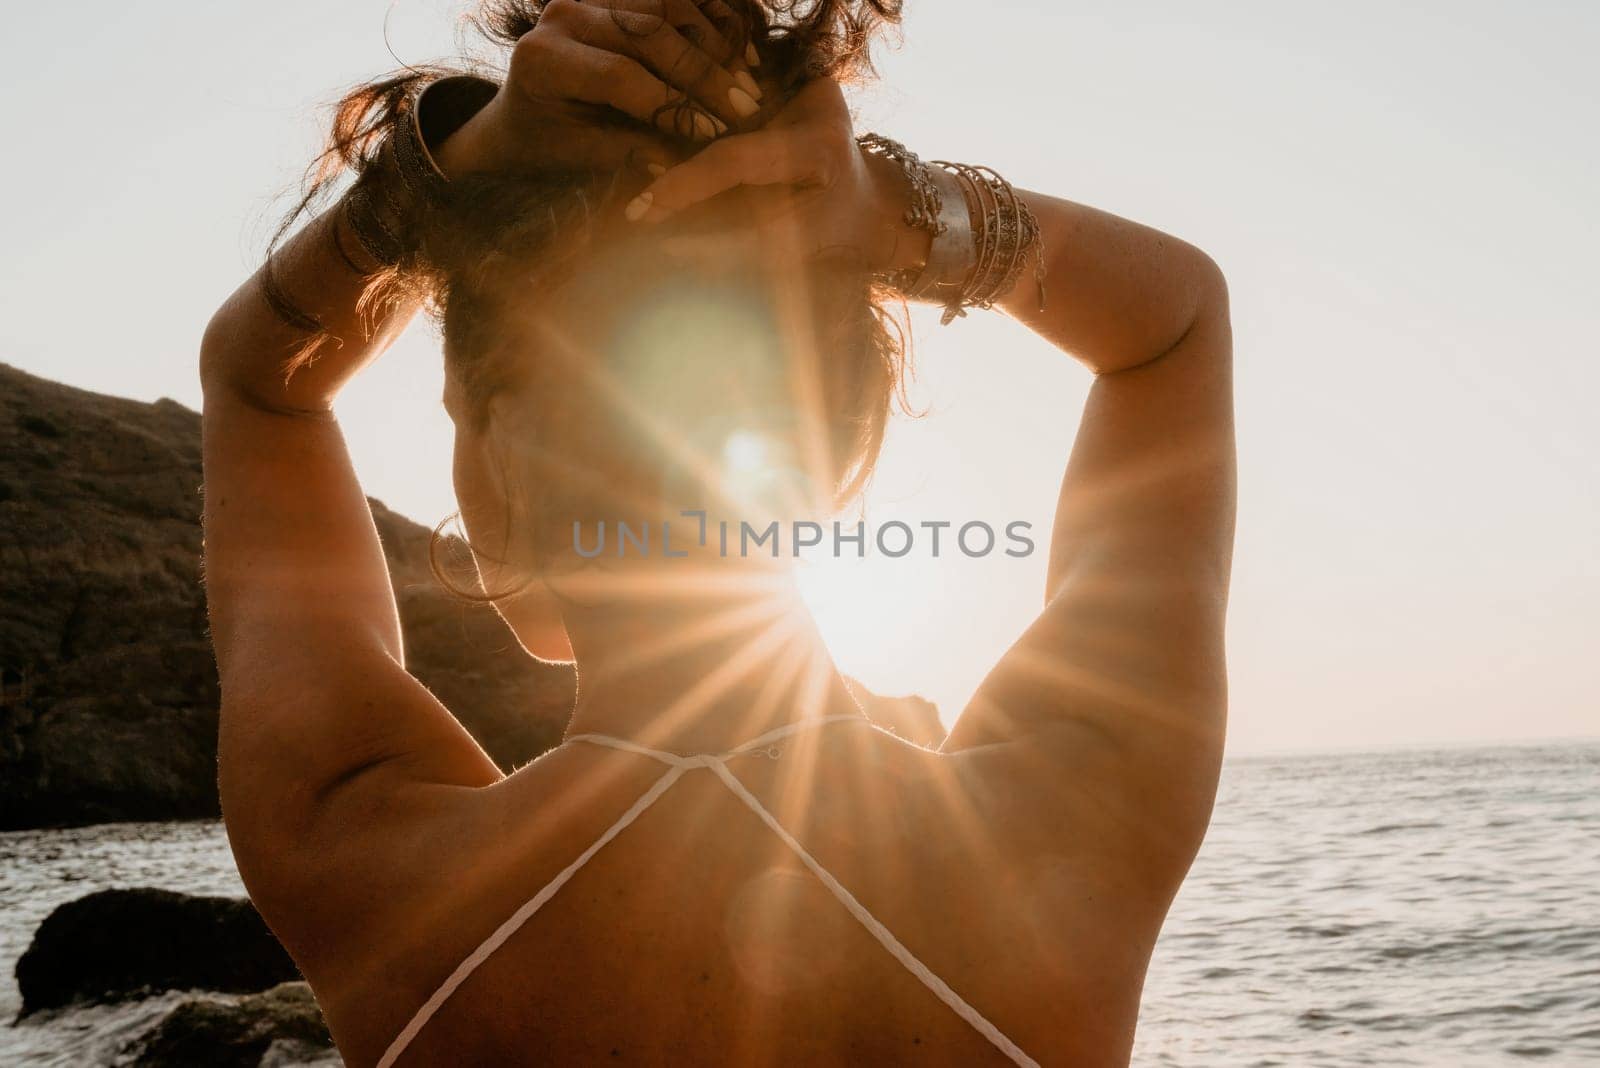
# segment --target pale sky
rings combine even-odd
[[[1242,497],[1230,637],[1233,752],[1600,734],[1600,421],[1593,412],[1600,392],[1600,140],[1592,133],[1600,99],[1600,5],[1585,3],[1112,3],[910,0],[904,45],[882,61],[886,84],[861,97],[862,122],[933,156],[991,164],[1019,184],[1102,207],[1163,228],[1207,249],[1229,274],[1235,323]],[[27,4],[8,12],[0,199],[0,360],[82,387],[144,399],[167,396],[198,407],[195,349],[208,314],[257,261],[276,195],[291,186],[319,136],[313,109],[343,86],[392,66],[383,37],[404,61],[430,60],[454,50],[457,7],[442,0],[280,3]],[[919,314],[915,398],[930,414],[895,427],[868,504],[868,519],[1032,520],[1042,548],[1029,560],[904,559],[815,575],[819,613],[842,665],[879,690],[928,694],[949,718],[1039,607],[1049,516],[1088,380],[1076,365],[1013,324],[990,317],[943,328]],[[453,511],[437,342],[419,326],[350,392],[340,414],[368,492],[425,524]]]

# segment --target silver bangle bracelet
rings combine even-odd
[[[948,304],[960,301],[966,279],[971,275],[977,259],[975,237],[969,204],[958,177],[936,165],[928,169],[930,178],[940,193],[940,210],[932,237],[928,259],[918,276],[908,289],[908,296]]]

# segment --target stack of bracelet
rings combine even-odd
[[[368,259],[379,269],[393,267],[416,249],[419,214],[444,201],[449,183],[434,161],[429,145],[438,145],[482,108],[498,89],[494,82],[468,76],[453,76],[422,85],[402,101],[396,113],[395,125],[342,201],[344,218]],[[335,241],[345,262],[358,273],[369,273],[346,250],[335,229]]]
[[[1039,297],[1039,310],[1043,312],[1045,299],[1045,265],[1042,235],[1036,218],[1026,204],[1021,201],[1012,185],[990,168],[935,160],[931,166],[942,168],[962,181],[973,217],[981,217],[981,225],[973,226],[976,249],[976,267],[962,298],[963,305],[988,309],[999,299],[1012,291],[1031,254]],[[953,314],[946,310],[950,318],[963,313],[962,307]]]
[[[889,282],[907,298],[931,300],[945,305],[941,323],[948,324],[972,307],[987,309],[1013,289],[1030,255],[1034,261],[1041,312],[1045,301],[1045,265],[1042,236],[1035,216],[1009,183],[990,168],[941,161],[925,162],[896,141],[876,134],[866,134],[858,142],[865,151],[899,163],[911,188],[911,203],[904,216],[906,223],[933,236],[928,261],[922,268],[898,272]]]
[[[420,249],[423,217],[430,209],[446,203],[449,181],[435,163],[430,146],[440,145],[494,97],[499,85],[486,79],[463,75],[442,78],[416,87],[396,108],[393,127],[361,167],[356,180],[338,205],[335,225],[329,231],[336,251],[352,272],[364,278],[379,276],[394,269]],[[270,252],[262,277],[262,292],[269,306],[283,321],[307,334],[320,335],[324,325],[302,309],[279,285]],[[360,255],[353,255],[341,231],[346,226],[360,247]]]
[[[419,93],[412,93],[398,107],[394,127],[362,169],[341,203],[344,219],[370,264],[379,270],[397,265],[411,249],[415,214],[426,199],[428,192],[438,187],[442,178],[430,164],[422,165],[426,151],[421,148],[416,116]],[[334,230],[335,243],[348,266],[359,274],[370,273],[370,268],[364,269],[343,245],[338,228]]]

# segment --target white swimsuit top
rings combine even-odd
[[[773,730],[722,754],[683,755],[651,749],[610,736],[591,734],[575,735],[564,743],[583,742],[647,756],[667,766],[668,770],[592,844],[525,903],[467,957],[418,1010],[382,1056],[377,1068],[390,1068],[427,1023],[463,982],[566,884],[602,848],[654,804],[681,776],[695,769],[708,769],[796,855],[796,856],[885,949],[934,994],[1017,1065],[1037,1067],[1037,1063],[940,979],[931,972],[793,837],[727,767],[728,758],[758,752],[776,759],[782,753],[778,742],[798,732],[837,722],[868,723],[859,715],[842,714],[803,721]]]

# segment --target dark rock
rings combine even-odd
[[[199,415],[168,399],[149,404],[77,390],[0,365],[0,721],[0,829],[138,819],[194,818],[218,815],[215,752],[219,687],[207,637],[201,568]],[[524,764],[556,741],[570,711],[574,682],[571,672],[526,657],[492,608],[461,603],[436,585],[427,563],[430,531],[371,501],[401,609],[410,670],[443,701],[504,769]]]
[[[126,1000],[168,990],[259,991],[299,977],[293,963],[248,901],[215,897],[199,897],[152,889],[118,889],[97,892],[58,907],[43,921],[16,967],[16,976],[25,1014],[72,1003]]]
[[[308,985],[302,982],[288,982],[259,993],[236,998],[202,997],[184,1001],[171,1010],[157,1025],[134,1043],[132,1064],[141,1068],[192,1068],[201,1064],[213,1068],[254,1068],[265,1063],[304,1063],[332,1051],[332,1040]],[[327,1063],[339,1063],[330,1057]]]

